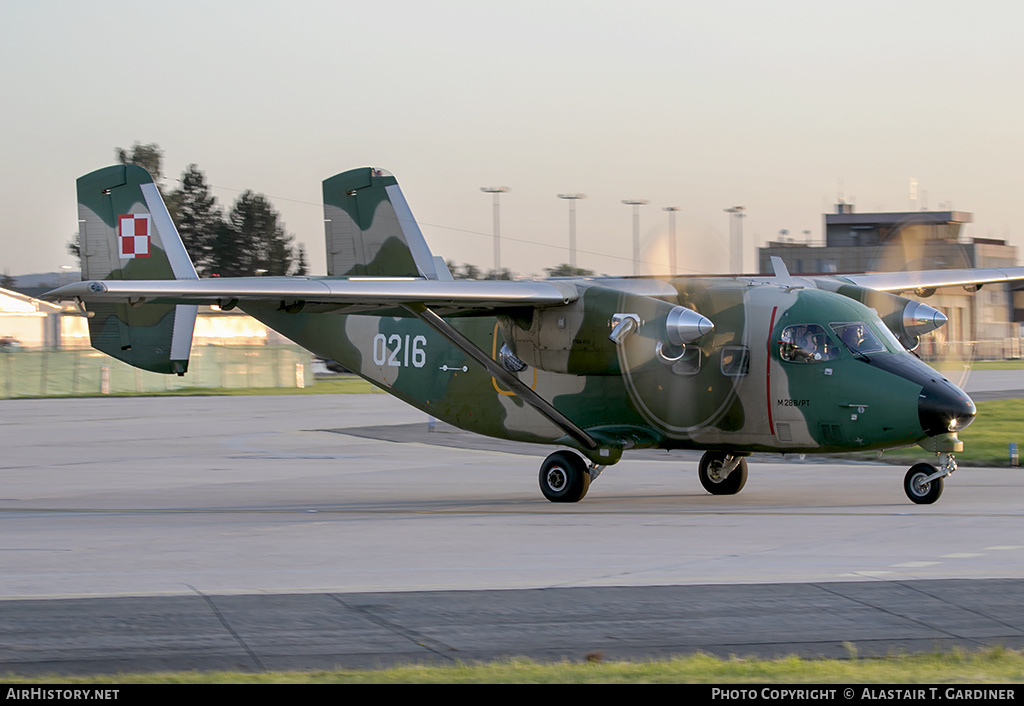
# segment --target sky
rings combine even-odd
[[[1005,1],[736,2],[476,1],[392,2],[184,0],[175,3],[7,1],[0,4],[0,273],[25,274],[76,264],[65,248],[77,228],[75,178],[115,162],[115,148],[156,142],[163,150],[168,189],[190,162],[200,166],[224,210],[247,188],[269,196],[289,232],[307,248],[312,274],[325,273],[321,180],[359,165],[385,168],[396,176],[434,254],[489,270],[493,265],[492,196],[480,187],[509,186],[501,198],[502,266],[527,276],[568,261],[569,207],[558,193],[586,193],[577,204],[578,266],[609,274],[631,274],[633,216],[624,199],[648,199],[639,212],[645,272],[667,272],[668,206],[676,206],[680,272],[728,272],[729,206],[744,205],[745,271],[756,268],[755,248],[786,230],[797,240],[822,238],[822,217],[842,196],[860,212],[951,208],[974,213],[966,234],[1024,244],[1017,206],[1024,183],[1024,41],[1024,3]],[[910,200],[910,180],[918,183],[918,200]]]

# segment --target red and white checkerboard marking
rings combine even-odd
[[[150,214],[128,214],[119,216],[119,259],[150,258]]]

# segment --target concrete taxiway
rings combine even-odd
[[[637,657],[707,650],[728,654],[846,654],[845,642],[865,651],[1024,643],[1024,621],[1017,608],[1024,597],[1024,472],[1006,469],[960,468],[935,506],[913,506],[901,490],[905,468],[853,463],[753,461],[747,487],[737,497],[709,497],[698,483],[693,455],[640,454],[606,470],[579,505],[548,504],[537,489],[538,451],[436,431],[431,444],[424,415],[383,394],[346,396],[0,400],[0,558],[0,673],[216,668],[312,668],[525,655],[538,658]]]

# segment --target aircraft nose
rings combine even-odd
[[[923,431],[930,436],[935,436],[949,432],[957,432],[968,426],[973,421],[977,410],[971,398],[960,388],[945,380],[940,379],[928,382],[923,388],[919,397],[919,418]]]

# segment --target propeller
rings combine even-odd
[[[747,415],[762,402],[763,388],[741,384],[750,367],[751,346],[747,324],[749,287],[738,286],[731,280],[695,278],[683,278],[659,283],[664,291],[656,296],[624,296],[618,303],[620,308],[609,337],[616,345],[619,369],[633,404],[648,424],[669,438],[691,437],[705,428],[712,435],[720,434],[719,430],[738,431],[755,420]]]
[[[976,356],[975,341],[960,340],[966,330],[965,312],[973,310],[973,302],[965,301],[966,297],[958,291],[952,294],[931,288],[920,288],[899,293],[910,301],[904,309],[901,322],[905,333],[896,332],[901,342],[923,360],[948,376],[951,381],[962,389],[967,384]],[[959,227],[922,223],[910,218],[897,225],[892,235],[876,247],[868,263],[868,269],[874,271],[907,271],[945,269],[965,269],[973,267],[968,249],[958,240]]]

